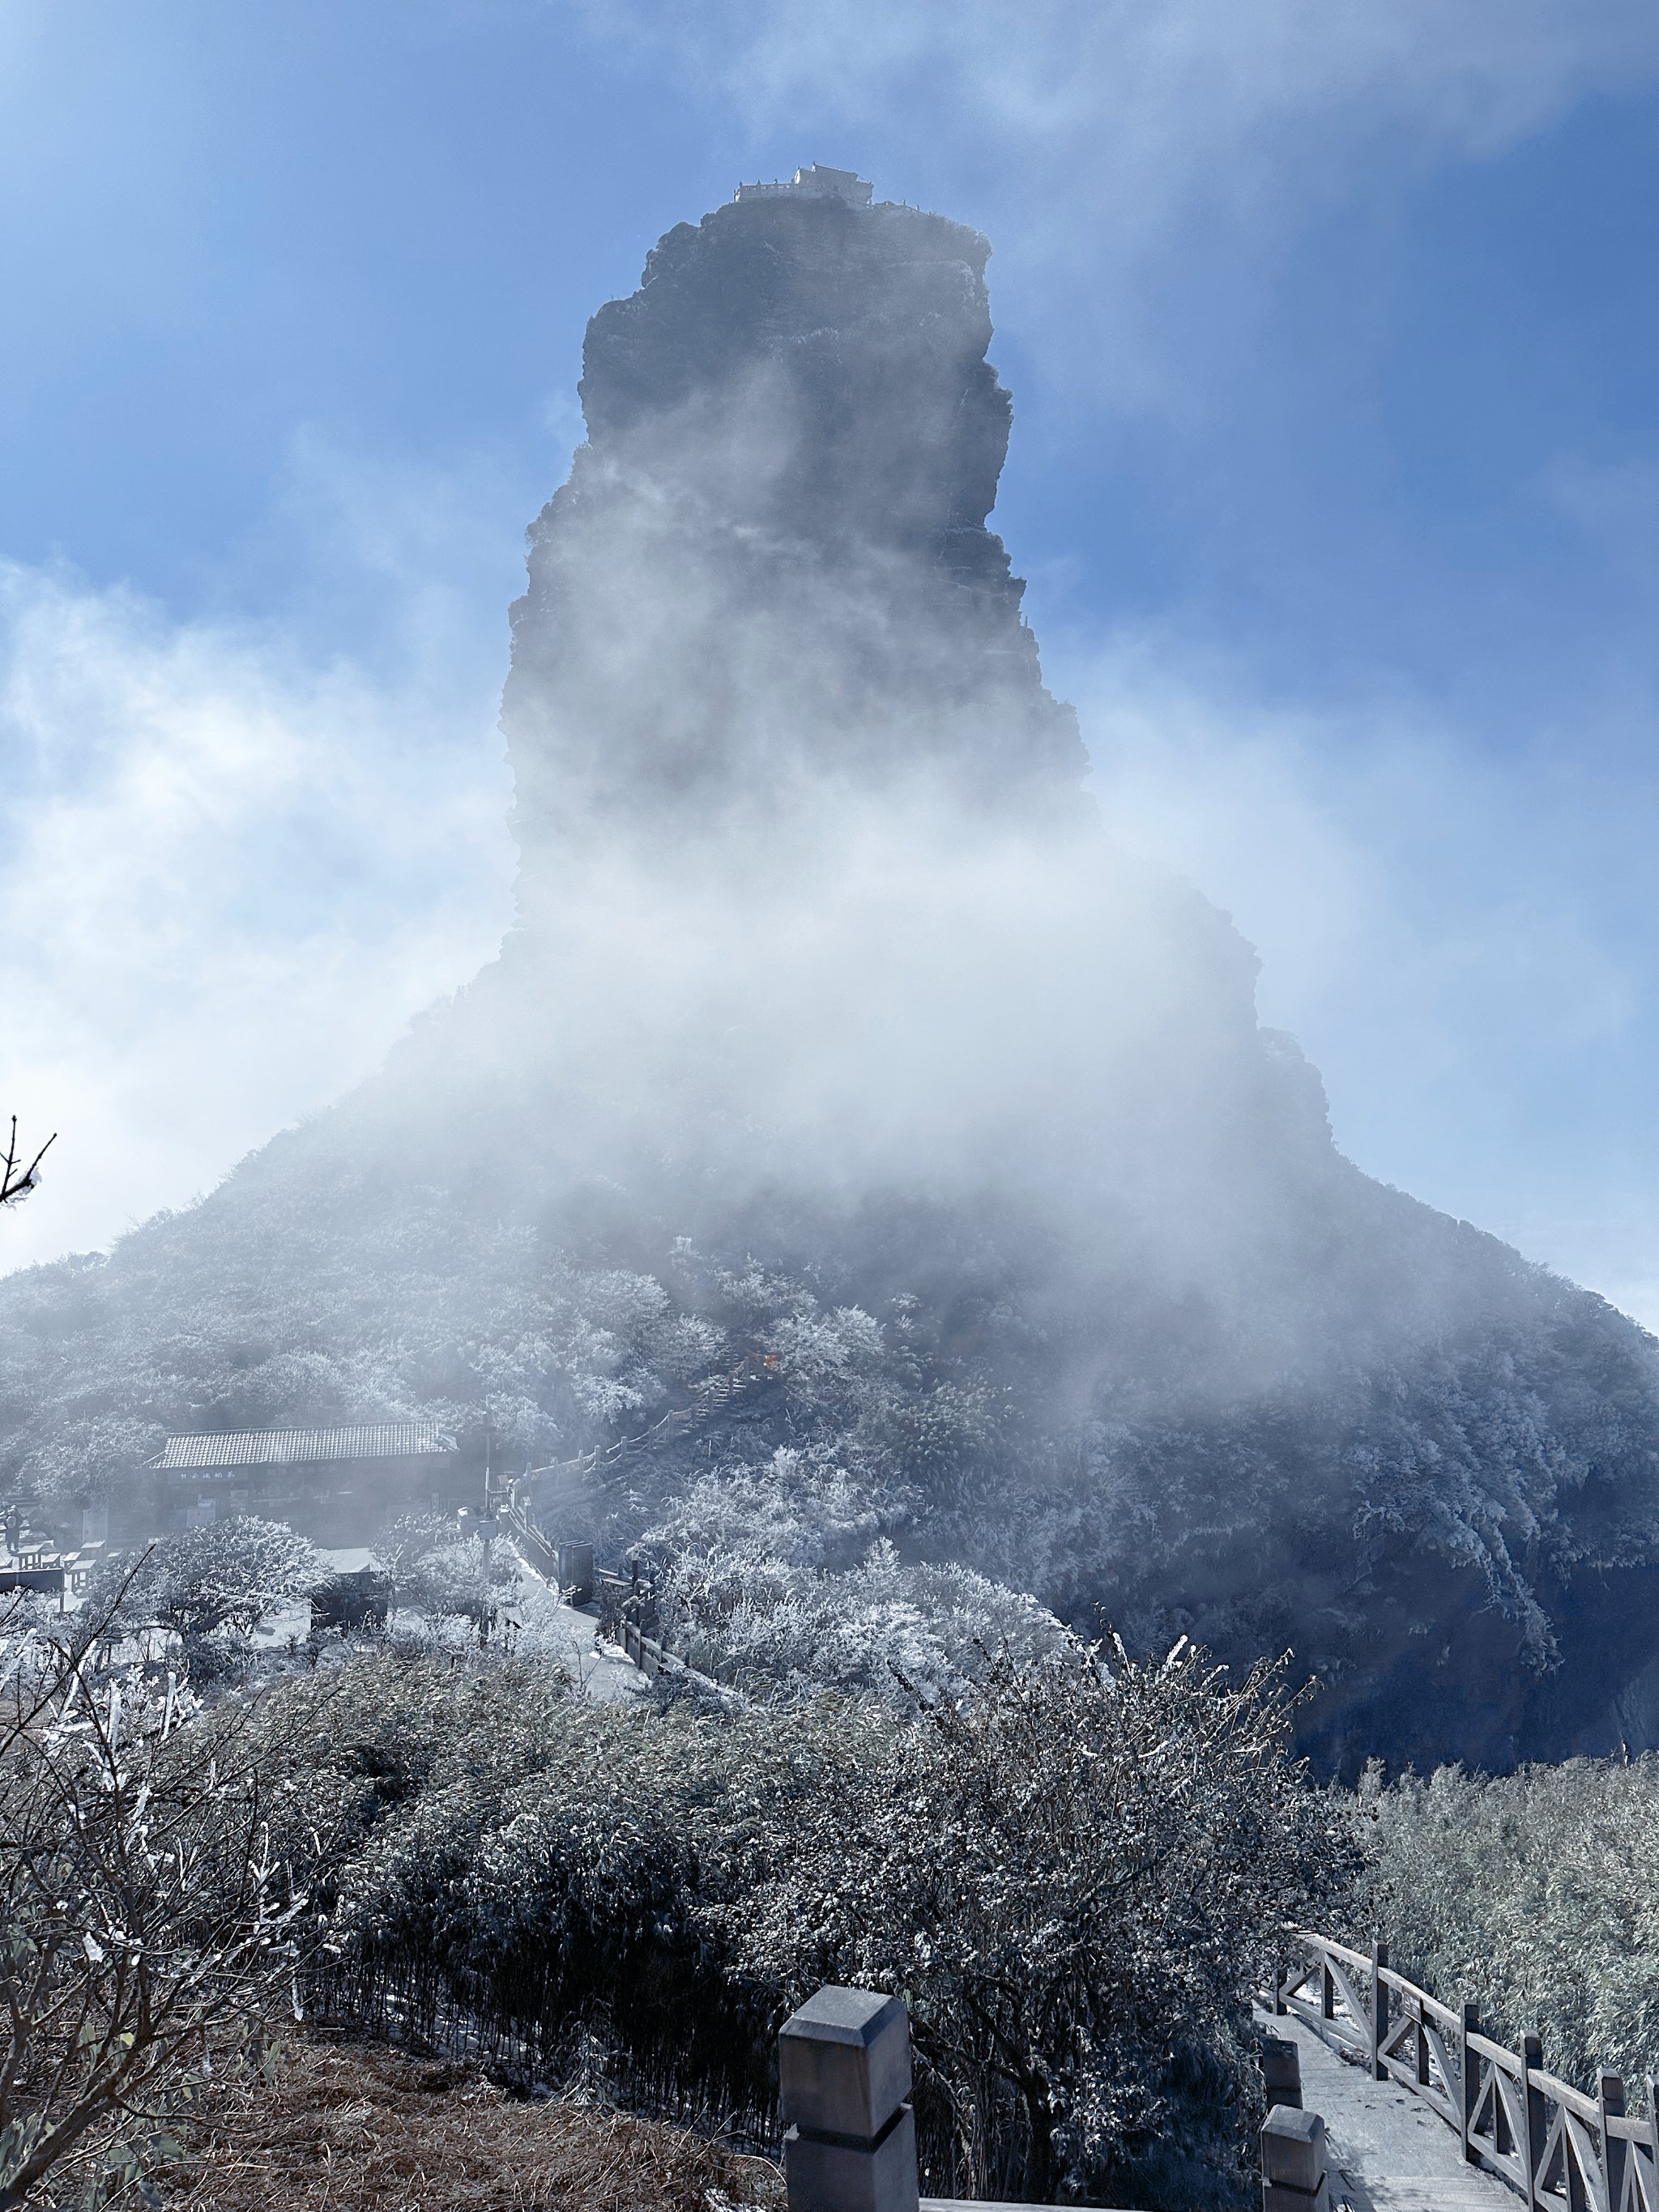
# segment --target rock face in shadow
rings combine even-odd
[[[693,1484],[834,1481],[861,1533],[1028,1588],[1085,1629],[1105,1617],[1143,1650],[1189,1634],[1232,1663],[1288,1649],[1322,1684],[1303,1720],[1321,1762],[1352,1772],[1367,1755],[1488,1764],[1659,1741],[1659,1349],[1624,1316],[1474,1229],[1368,1180],[1334,1148],[1319,1079],[1291,1039],[1257,1025],[1251,949],[1198,893],[1120,848],[1086,798],[1076,720],[1049,696],[991,512],[1011,407],[988,362],[984,240],[918,210],[787,192],[733,204],[664,238],[637,292],[593,318],[582,389],[591,439],[534,528],[502,711],[517,786],[521,919],[496,964],[418,1029],[360,1092],[256,1154],[199,1207],[138,1230],[112,1253],[0,1283],[0,1475],[45,1498],[124,1476],[164,1432],[436,1415],[459,1429],[489,1416],[507,1462],[566,1469],[592,1445],[651,1431],[621,1488],[551,1487],[548,1510],[621,1554]],[[764,1379],[713,1419],[662,1425],[735,1365]]]
[[[1003,543],[986,526],[1007,446],[1012,402],[985,358],[992,331],[983,275],[988,244],[965,227],[909,208],[804,196],[738,201],[669,233],[649,257],[640,290],[599,310],[588,330],[581,393],[589,433],[570,477],[532,529],[527,594],[513,609],[514,657],[502,711],[515,773],[526,908],[535,911],[541,858],[574,837],[684,836],[733,811],[762,823],[830,781],[872,787],[939,775],[959,801],[1052,815],[1074,810],[1085,763],[1073,714],[1047,695]]]

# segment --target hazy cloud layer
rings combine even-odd
[[[9,969],[3,1103],[32,1132],[59,1129],[50,1181],[3,1228],[3,1265],[100,1243],[159,1206],[184,1202],[283,1122],[319,1105],[375,1065],[412,1012],[465,979],[492,952],[506,916],[511,855],[504,829],[506,778],[487,692],[465,722],[422,681],[418,657],[407,684],[374,681],[348,665],[307,665],[279,631],[177,624],[134,596],[12,566],[0,571],[0,738],[10,770],[0,872],[0,920]]]
[[[489,689],[465,712],[424,672],[405,684],[307,659],[276,630],[178,625],[134,598],[11,567],[0,593],[0,708],[12,794],[0,860],[0,908],[9,957],[4,1110],[63,1132],[47,1186],[4,1226],[6,1265],[104,1243],[157,1206],[183,1202],[284,1121],[323,1103],[377,1063],[409,1016],[489,958],[507,916],[512,858],[502,821],[507,793]],[[1644,1029],[1656,947],[1615,887],[1638,881],[1652,775],[1611,791],[1544,758],[1516,775],[1399,704],[1346,717],[1263,702],[1237,668],[1204,660],[1177,639],[1140,635],[1051,654],[1060,687],[1078,697],[1109,819],[1149,858],[1173,865],[1229,910],[1263,956],[1262,1018],[1297,1034],[1328,1079],[1338,1141],[1362,1166],[1498,1231],[1657,1322],[1659,1291],[1650,1261],[1659,1212],[1641,1165],[1640,1084],[1627,1058]],[[672,986],[675,949],[657,952]]]
[[[1241,283],[1240,246],[1254,262],[1337,195],[1357,188],[1391,191],[1427,161],[1495,155],[1594,93],[1632,94],[1659,76],[1659,15],[1637,0],[1404,0],[1382,8],[1364,0],[845,0],[830,8],[799,0],[669,9],[653,0],[586,0],[585,15],[602,35],[670,51],[694,71],[704,94],[727,100],[757,143],[787,131],[805,159],[843,160],[851,147],[892,165],[877,189],[926,197],[973,221],[994,220],[1004,312],[1017,295],[1022,324],[1040,332],[1048,374],[1086,380],[1096,397],[1176,408],[1193,371],[1191,306],[1172,311],[1164,295],[1172,282],[1190,295],[1195,273],[1224,300]],[[1066,289],[1046,307],[1033,278]]]
[[[1659,803],[1659,774],[1636,754],[1616,780],[1598,772],[1603,753],[1622,744],[1616,727],[1564,731],[1526,756],[1495,757],[1420,704],[1394,698],[1338,712],[1263,697],[1243,669],[1176,639],[1140,633],[1061,656],[1097,763],[1096,785],[1109,818],[1146,854],[1184,872],[1234,917],[1263,957],[1257,999],[1263,1020],[1293,1030],[1325,1077],[1339,1145],[1366,1170],[1514,1241],[1527,1253],[1600,1290],[1650,1325],[1659,1324],[1659,1196],[1652,1188],[1644,1067],[1652,1048],[1651,977],[1659,961],[1659,933],[1638,890]]]

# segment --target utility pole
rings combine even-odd
[[[482,1583],[478,1626],[481,1646],[487,1644],[489,1627],[491,1542],[495,1529],[491,1491],[493,1425],[486,1414],[484,1428],[484,1452],[482,1508],[479,1523]]]

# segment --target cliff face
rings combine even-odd
[[[169,1427],[240,1428],[434,1413],[459,1428],[487,1414],[519,1464],[563,1462],[647,1423],[751,1353],[776,1380],[720,1423],[654,1432],[622,1492],[548,1502],[619,1552],[696,1484],[742,1500],[811,1466],[916,1559],[965,1561],[1149,1648],[1187,1632],[1236,1662],[1289,1646],[1324,1685],[1306,1717],[1309,1745],[1351,1769],[1369,1753],[1486,1763],[1659,1740],[1659,1369],[1652,1340],[1600,1301],[1356,1170],[1333,1146],[1320,1083],[1291,1041],[1257,1027],[1251,950],[1201,896],[1119,851],[1080,791],[1085,762],[1073,717],[1048,695],[991,509],[1010,406],[989,366],[982,239],[915,210],[785,195],[736,203],[662,240],[638,292],[593,318],[582,388],[591,439],[534,529],[502,712],[517,783],[523,923],[473,990],[430,1017],[362,1091],[252,1158],[198,1210],[140,1230],[111,1255],[0,1284],[0,1478],[64,1492],[106,1476]]]
[[[937,775],[958,802],[1036,814],[1073,811],[1085,763],[1073,716],[1045,692],[1005,547],[986,525],[1007,446],[1011,402],[985,357],[992,332],[983,276],[988,245],[964,227],[906,207],[783,197],[737,202],[670,232],[649,257],[640,290],[601,309],[588,327],[581,394],[590,434],[570,477],[532,529],[528,591],[513,611],[513,664],[502,710],[514,771],[527,912],[558,849],[587,836],[686,838],[714,819],[767,820],[834,781],[860,790]]]

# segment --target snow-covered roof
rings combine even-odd
[[[161,1470],[210,1469],[415,1456],[451,1452],[456,1448],[445,1440],[435,1419],[337,1427],[170,1436],[163,1451],[149,1463]]]

